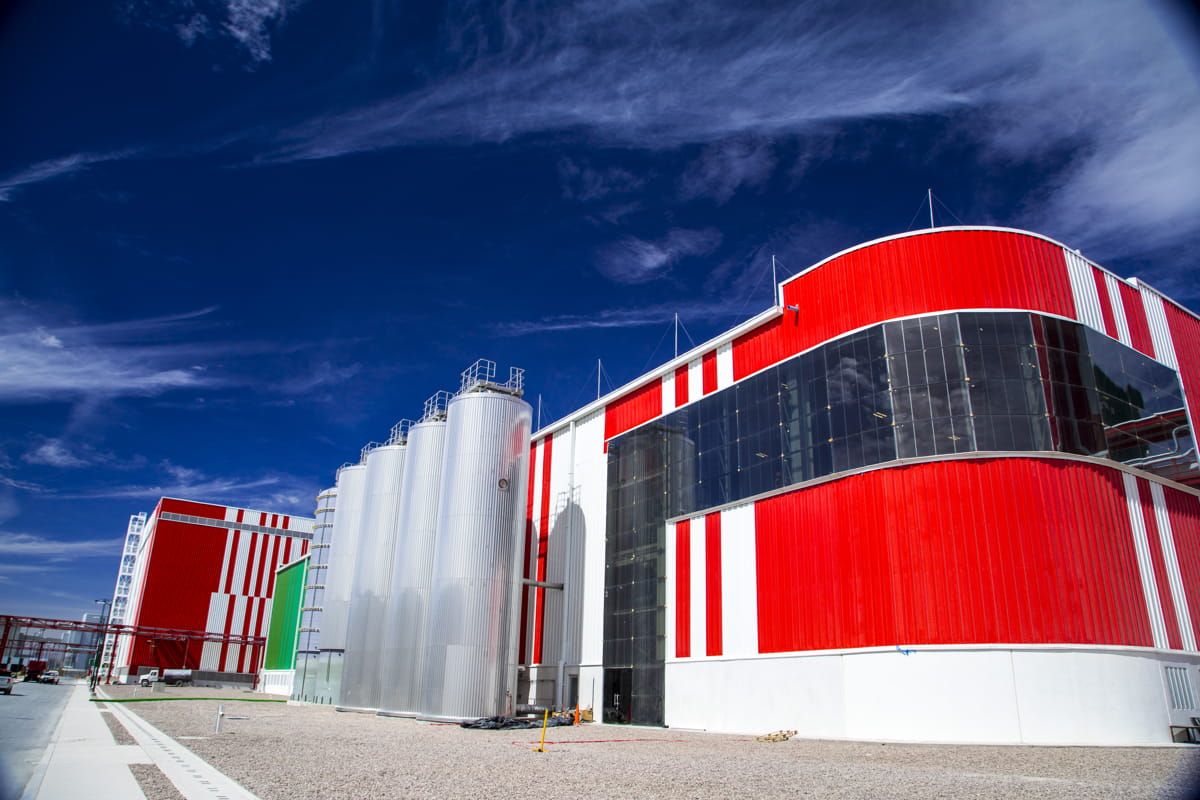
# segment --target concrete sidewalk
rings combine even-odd
[[[135,800],[146,797],[129,768],[129,764],[154,764],[162,771],[180,793],[189,800],[259,800],[256,796],[205,762],[185,747],[118,703],[109,704],[107,708],[137,743],[132,745],[116,745],[97,703],[91,703],[87,685],[81,682],[75,687],[41,762],[22,795],[22,800]],[[102,689],[99,698],[105,699]]]
[[[152,763],[142,747],[135,745],[117,745],[96,704],[90,702],[87,685],[81,682],[75,686],[43,757],[25,789],[22,800],[65,800],[69,798],[86,798],[90,800],[127,800],[145,797],[128,766],[135,763]]]

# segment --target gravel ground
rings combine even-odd
[[[137,742],[132,736],[115,717],[111,711],[102,710],[101,715],[107,725],[114,740],[117,745],[133,745]]]
[[[221,735],[213,735],[215,708],[211,700],[126,705],[266,800],[317,798],[557,798],[681,798],[726,796],[852,798],[1153,798],[1179,795],[1178,772],[1200,754],[1183,748],[1054,748],[913,745],[797,740],[775,743],[756,742],[753,737],[596,725],[549,730],[546,754],[532,752],[538,731],[468,731],[452,726],[337,712],[327,707],[227,702]]]
[[[129,768],[132,772],[147,800],[186,800],[166,775],[159,767],[153,764],[130,764]]]

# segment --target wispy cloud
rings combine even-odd
[[[46,311],[21,303],[0,299],[0,403],[39,400],[154,395],[175,389],[201,387],[220,382],[207,373],[205,362],[223,349],[220,345],[201,345],[168,341],[188,322],[208,315],[213,309],[171,316],[90,325],[54,323]],[[169,340],[150,343],[156,338]]]
[[[809,135],[857,120],[936,118],[950,120],[989,157],[1032,166],[1047,178],[1030,198],[1029,217],[1040,229],[1117,254],[1177,243],[1196,233],[1200,216],[1200,90],[1151,3],[1104,2],[951,4],[920,15],[905,4],[797,2],[764,13],[760,7],[715,1],[693,3],[684,14],[670,1],[533,3],[482,11],[475,6],[456,7],[446,25],[445,49],[454,66],[414,90],[338,113],[323,114],[286,130],[265,160],[319,159],[415,143],[496,142],[533,134],[572,134],[609,146],[655,148]],[[735,158],[728,169],[697,167],[714,177],[718,200],[738,187],[738,163],[752,179],[767,159],[760,151],[758,161]],[[697,192],[702,183],[686,182],[684,194]]]
[[[83,171],[95,164],[124,159],[135,155],[134,151],[119,151],[107,153],[78,153],[37,163],[0,178],[0,202],[11,202],[19,190],[32,185],[67,177]]]
[[[171,0],[127,0],[124,9],[126,19],[133,23],[169,32],[177,36],[185,46],[191,47],[202,41],[224,42],[232,45],[250,59],[250,67],[272,60],[271,39],[273,32],[283,25],[289,12],[302,3],[298,0]]]
[[[53,438],[48,438],[23,455],[21,459],[30,464],[49,466],[61,468],[77,468],[86,466],[91,463],[92,459],[82,454],[61,439]]]
[[[7,556],[42,557],[54,557],[58,559],[70,559],[119,555],[124,537],[97,539],[77,539],[57,538],[21,532],[2,532],[0,538],[4,542],[3,549]]]
[[[616,282],[624,284],[638,284],[648,282],[666,274],[673,265],[684,258],[706,254],[714,250],[722,240],[720,232],[712,228],[699,229],[673,229],[662,238],[651,240],[628,236],[602,248],[596,256],[596,266],[603,275]]]
[[[680,178],[679,192],[683,200],[709,196],[719,204],[725,204],[741,186],[757,187],[763,185],[770,177],[776,167],[776,158],[769,142],[755,139],[738,138],[708,146],[697,160],[691,163]]]
[[[604,198],[610,195],[627,193],[642,187],[646,182],[646,178],[622,167],[595,168],[585,161],[564,158],[559,161],[558,170],[563,196],[568,199],[586,202]]]

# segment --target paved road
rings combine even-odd
[[[41,759],[74,686],[68,682],[58,685],[46,685],[22,682],[14,684],[12,696],[0,695],[0,798],[18,797]]]

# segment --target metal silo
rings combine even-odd
[[[382,681],[379,714],[391,716],[414,716],[420,709],[420,683],[424,665],[423,654],[436,539],[438,506],[443,464],[447,406],[450,396],[448,392],[439,392],[426,401],[424,418],[409,431],[404,484],[401,491],[400,516],[392,563],[392,576],[380,666]]]
[[[444,464],[440,493],[429,619],[427,632],[420,718],[438,720],[462,720],[510,712],[515,703],[520,549],[532,414],[530,406],[522,400],[522,371],[514,368],[505,384],[494,382],[495,363],[481,360],[464,372],[460,391],[448,404]]]
[[[336,703],[340,689],[346,634],[350,590],[357,557],[365,480],[366,466],[361,464],[343,466],[337,473],[338,507],[335,515],[324,594],[322,617],[322,630],[319,645],[320,653],[317,668],[322,676],[320,691],[321,699]]]
[[[374,711],[378,709],[381,683],[380,672],[381,644],[386,625],[386,603],[390,589],[391,567],[399,513],[401,491],[404,480],[409,420],[403,420],[394,427],[387,444],[370,448],[365,458],[366,472],[361,534],[357,560],[350,595],[350,609],[342,681],[337,708],[344,711]]]

